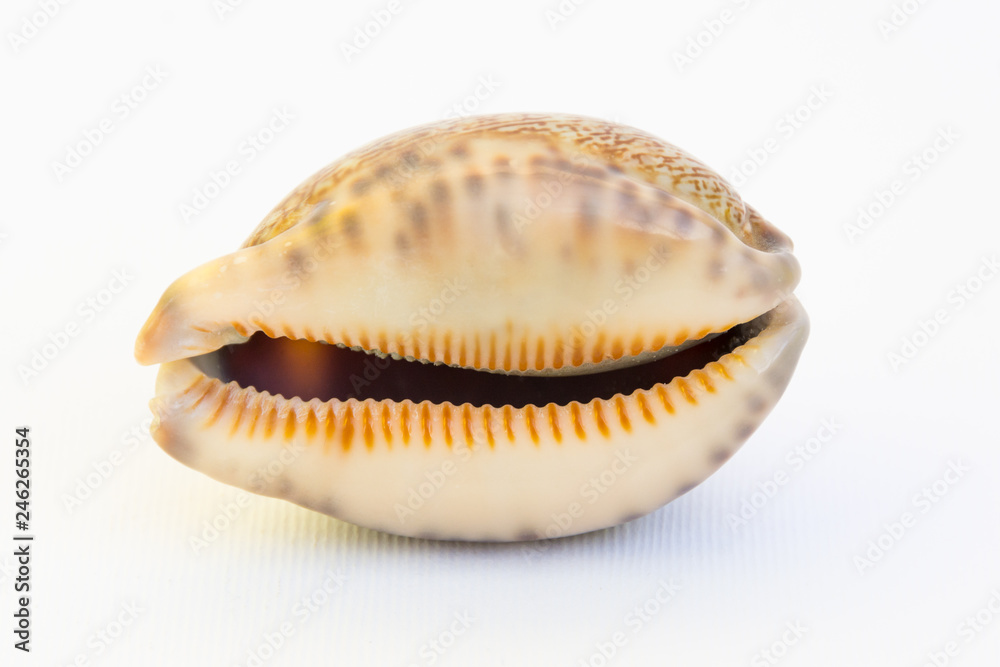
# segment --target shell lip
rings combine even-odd
[[[795,360],[808,333],[808,318],[799,301],[790,295],[776,307],[750,321],[732,328],[739,331],[656,361],[616,370],[557,378],[544,376],[539,382],[564,384],[558,391],[546,386],[543,390],[526,386],[534,377],[504,375],[468,369],[436,366],[398,359],[391,363],[439,374],[426,380],[409,395],[360,391],[328,397],[312,395],[308,392],[276,389],[265,382],[227,377],[226,361],[219,359],[224,350],[168,362],[163,366],[184,367],[189,387],[159,388],[158,397],[190,387],[191,378],[195,378],[195,384],[208,382],[217,389],[224,387],[232,394],[245,393],[248,401],[253,396],[270,396],[292,405],[308,403],[330,404],[366,402],[419,405],[425,403],[441,406],[523,410],[528,407],[541,409],[551,405],[589,404],[596,400],[610,401],[632,397],[641,391],[649,391],[678,379],[705,383],[703,377],[710,366],[723,367],[728,363],[744,364],[745,350],[755,347],[762,335],[799,341]],[[448,392],[434,382],[460,375],[481,377],[490,384],[509,382],[500,395],[513,400],[477,399],[476,391],[462,390],[460,386]],[[353,354],[359,364],[349,379],[357,390],[377,380],[384,370],[374,363],[380,359],[371,354],[323,345],[344,354]],[[291,363],[301,369],[307,367],[315,380],[321,380],[326,368],[308,355]],[[603,381],[609,387],[596,393],[593,388]],[[286,341],[314,346],[320,344],[301,341]],[[701,365],[691,365],[694,359],[704,360]],[[638,384],[633,378],[636,372],[641,374]]]

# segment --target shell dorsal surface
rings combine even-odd
[[[450,120],[400,131],[349,153],[307,179],[271,211],[248,238],[243,247],[261,244],[302,221],[321,203],[378,185],[391,191],[399,191],[415,179],[432,178],[439,188],[448,176],[458,173],[470,178],[469,187],[475,187],[477,173],[482,179],[529,169],[541,172],[548,166],[552,172],[561,160],[566,171],[600,179],[608,175],[602,171],[617,171],[638,182],[646,183],[689,203],[719,221],[754,248],[791,250],[791,241],[747,206],[732,186],[714,171],[682,149],[636,128],[585,116],[541,114],[501,114]],[[511,154],[521,165],[511,165]]]

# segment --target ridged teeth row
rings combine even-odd
[[[286,443],[301,437],[308,443],[320,443],[327,452],[337,448],[347,451],[360,444],[371,450],[376,444],[431,447],[440,442],[450,448],[457,443],[473,447],[480,443],[492,448],[502,444],[511,445],[518,440],[531,441],[538,447],[543,439],[552,442],[585,441],[596,433],[603,439],[631,431],[640,420],[653,424],[697,403],[704,395],[716,392],[718,383],[733,381],[733,369],[746,363],[738,354],[732,353],[686,376],[627,396],[619,394],[609,399],[594,399],[588,403],[571,402],[567,405],[526,406],[522,408],[462,405],[429,402],[357,400],[304,401],[297,397],[289,399],[200,375],[179,397],[189,402],[188,409],[201,413],[201,428],[225,428],[230,437],[240,434],[249,439],[282,438]]]
[[[525,330],[519,337],[511,332],[461,335],[429,329],[419,339],[402,334],[391,336],[385,332],[315,331],[308,329],[296,329],[288,325],[257,324],[258,329],[271,338],[282,337],[330,343],[365,351],[377,351],[381,354],[471,368],[508,371],[553,370],[612,360],[658,350],[666,346],[677,346],[735,326],[736,321],[718,330],[708,327],[695,332],[683,328],[671,337],[661,333],[640,332],[629,338],[600,333],[586,340],[582,336],[565,340],[558,336],[537,335]],[[230,325],[243,337],[254,332],[237,321]]]

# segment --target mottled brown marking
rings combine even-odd
[[[720,446],[713,451],[710,459],[713,464],[720,465],[725,462],[731,457],[732,453],[728,448]]]
[[[724,263],[717,257],[710,260],[708,267],[708,276],[711,281],[718,282],[724,276]]]
[[[409,219],[414,228],[418,236],[426,236],[428,229],[428,213],[426,208],[422,202],[412,202],[408,208],[408,213]]]
[[[409,254],[411,248],[411,244],[409,238],[404,232],[401,231],[396,234],[395,241],[396,248],[400,254],[405,255]]]
[[[682,496],[691,491],[698,486],[699,482],[693,482],[682,486],[678,488],[676,493],[676,497]]]
[[[431,199],[437,206],[444,206],[448,204],[450,200],[450,191],[446,182],[440,179],[439,179],[432,182],[430,187]]]
[[[466,175],[465,180],[465,186],[467,191],[470,196],[477,198],[482,194],[484,186],[484,180],[481,174],[475,173]]]
[[[353,182],[350,188],[351,193],[356,196],[364,195],[372,186],[372,181],[367,178],[359,178]]]
[[[343,215],[342,222],[344,232],[350,244],[356,247],[359,243],[361,239],[361,227],[356,212],[348,212]]]
[[[579,230],[585,235],[591,235],[596,228],[599,220],[599,207],[593,195],[587,194],[580,199],[577,207],[579,224]]]

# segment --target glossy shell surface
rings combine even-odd
[[[784,392],[807,336],[808,319],[792,293],[800,273],[788,239],[747,205],[724,179],[677,148],[639,130],[589,118],[564,115],[506,114],[443,122],[400,132],[347,155],[304,182],[264,219],[239,251],[196,268],[169,287],[138,337],[135,356],[143,363],[159,363],[153,436],[175,459],[223,482],[390,533],[446,539],[507,541],[569,535],[607,527],[651,512],[706,479],[748,438]],[[261,337],[323,342],[279,353],[276,374],[295,374],[300,396],[239,381],[218,370],[220,350],[251,349]],[[371,388],[415,364],[430,372],[382,396]],[[353,349],[358,358],[346,365],[321,362],[329,345]],[[330,373],[351,391],[329,398],[321,394]],[[703,365],[685,368],[679,362],[715,342]],[[649,381],[649,372],[676,362],[661,381]],[[538,393],[519,389],[537,381]],[[621,381],[620,391],[599,387]]]

